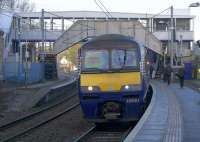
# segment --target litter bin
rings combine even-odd
[[[190,63],[184,63],[184,68],[185,72],[184,70],[184,76],[185,80],[192,80],[192,69],[193,71],[192,63],[188,62]],[[197,76],[198,76],[198,75],[197,74]]]

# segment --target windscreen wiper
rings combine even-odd
[[[124,68],[126,64],[127,56],[127,50],[123,50],[125,51],[124,55],[123,64],[121,67],[121,69],[125,69]]]

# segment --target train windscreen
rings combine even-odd
[[[84,59],[83,66],[83,70],[108,70],[109,68],[109,52],[106,50],[87,50],[86,52],[85,50]]]
[[[92,71],[90,72],[97,71],[107,71],[126,70],[131,70],[138,69],[139,67],[139,65],[137,55],[137,50],[131,49],[132,50],[128,49],[103,49],[99,50],[95,49],[91,49],[89,50],[84,50],[81,67],[82,71]]]
[[[136,50],[113,50],[111,51],[112,53],[112,63],[111,68],[114,69],[132,68],[136,68],[138,66],[137,61],[137,57]]]

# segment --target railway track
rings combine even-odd
[[[40,110],[17,119],[13,121],[0,126],[0,142],[5,142],[10,141],[32,131],[33,130],[42,126],[46,124],[71,111],[77,107],[79,106],[77,92],[72,92],[74,93],[60,102],[44,108]]]
[[[79,138],[74,142],[122,142],[133,128],[134,126],[135,125],[113,124],[110,124],[106,125],[99,125],[94,127],[89,130]]]

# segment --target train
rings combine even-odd
[[[91,122],[97,123],[112,122],[131,122],[139,120],[144,111],[144,107],[146,103],[147,99],[148,90],[150,86],[149,82],[148,71],[148,63],[146,57],[147,49],[141,44],[132,38],[123,35],[117,34],[106,34],[95,37],[83,44],[79,50],[78,54],[79,62],[79,66],[78,91],[80,102],[84,118]]]

